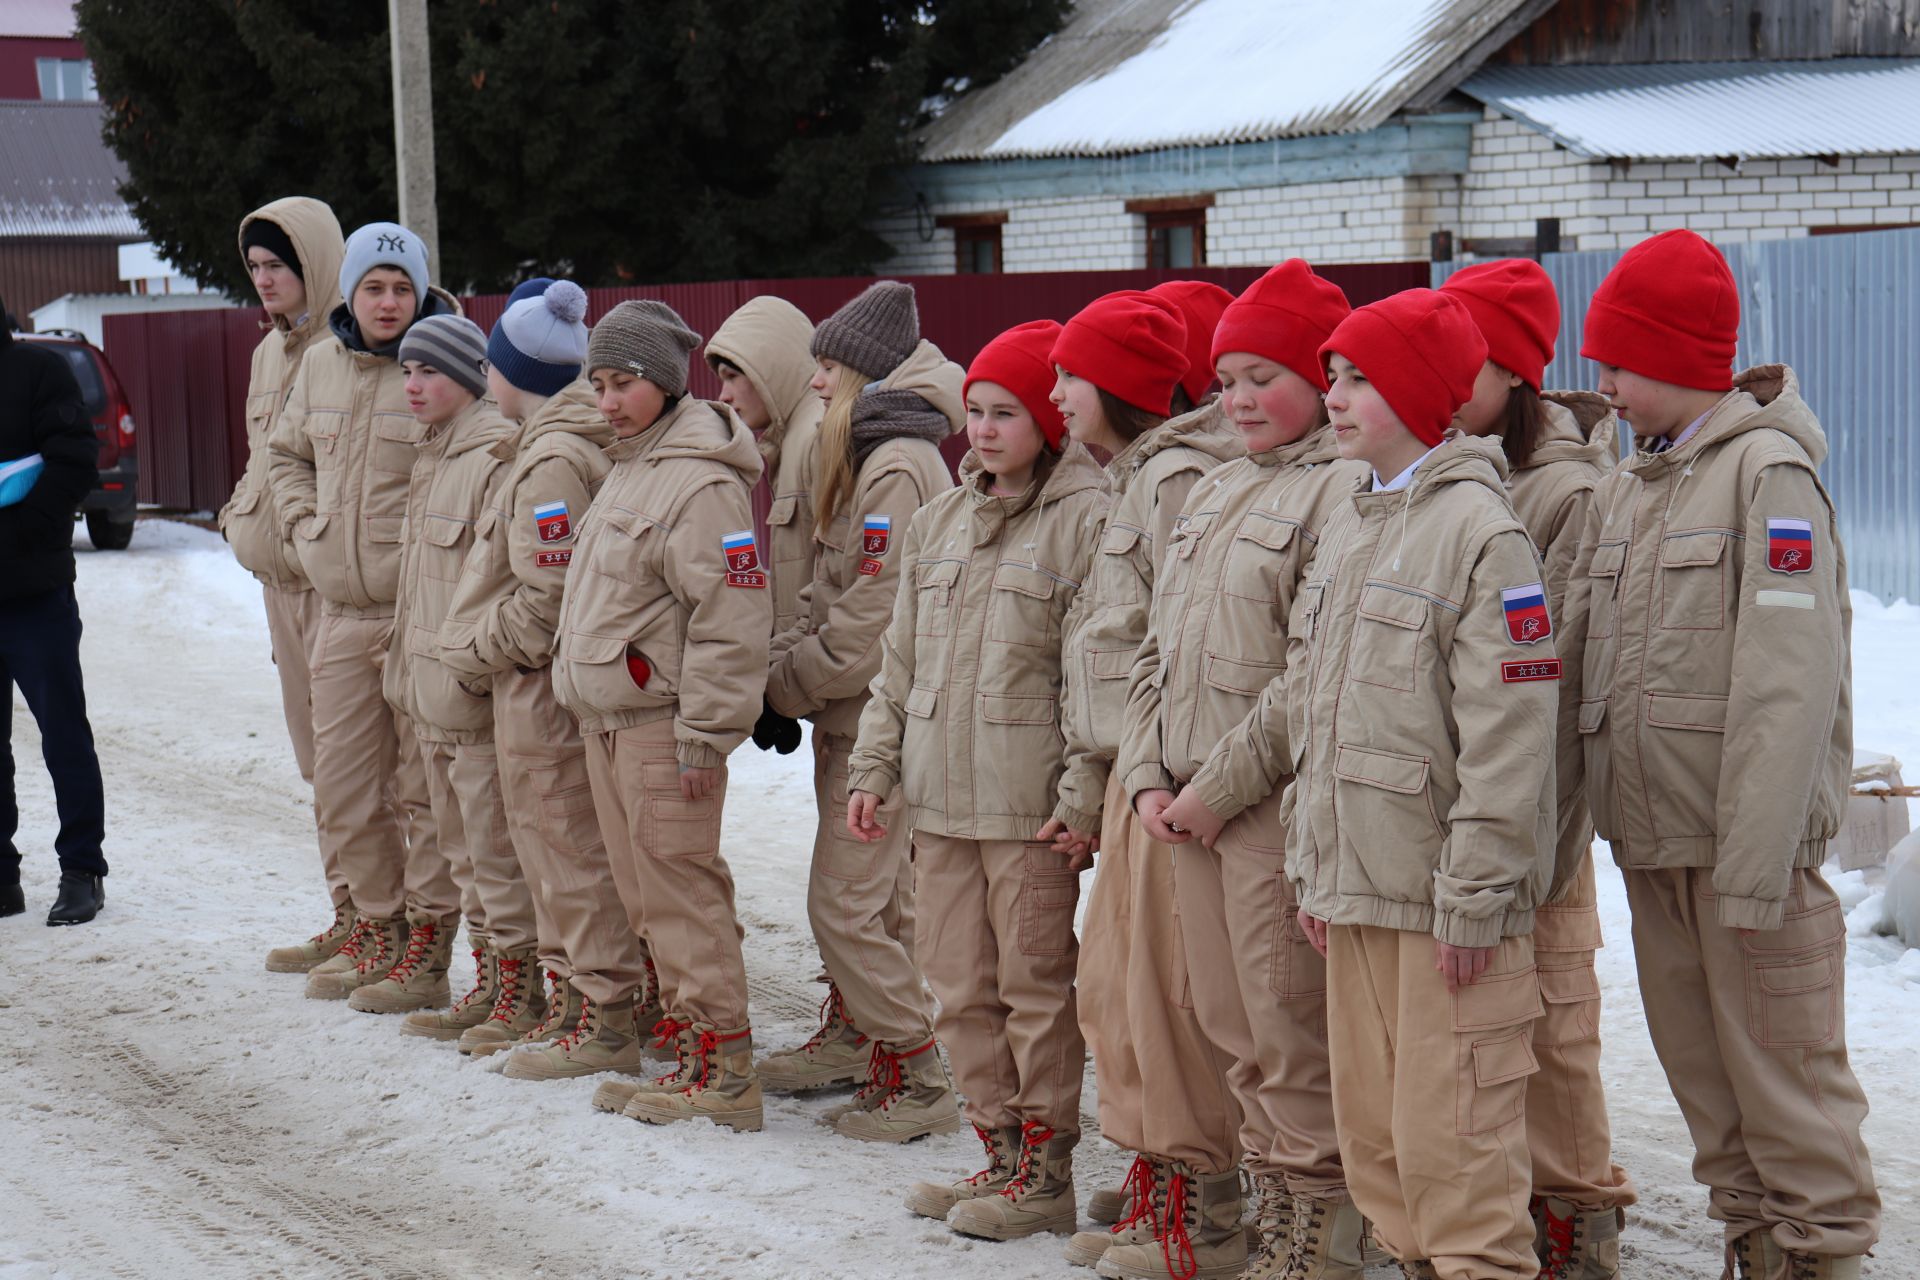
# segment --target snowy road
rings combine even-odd
[[[905,1182],[972,1171],[980,1154],[971,1134],[882,1149],[837,1139],[813,1121],[835,1098],[769,1100],[765,1133],[648,1127],[589,1110],[594,1081],[518,1083],[437,1043],[398,1036],[395,1021],[301,998],[301,978],[262,971],[263,949],[315,930],[321,905],[309,801],[285,744],[257,589],[214,534],[150,519],[126,553],[80,554],[86,673],[109,797],[108,910],[92,927],[51,931],[39,923],[53,892],[52,805],[27,712],[15,718],[30,913],[0,925],[0,1280],[115,1277],[866,1277],[1006,1280],[1068,1274],[1057,1237],[1011,1243],[968,1242],[898,1207]],[[1623,893],[1603,869],[1606,1068],[1620,1160],[1642,1191],[1626,1236],[1627,1277],[1717,1276],[1717,1234],[1688,1171],[1688,1139],[1651,1052],[1634,989]],[[748,747],[735,757],[725,843],[741,889],[757,1041],[778,1047],[805,1037],[817,997],[803,902],[812,805],[805,755],[766,757]],[[1911,1212],[1920,1181],[1920,958],[1881,938],[1855,938],[1849,957],[1848,1008],[1855,1059],[1874,1107],[1867,1131],[1889,1210],[1886,1236],[1866,1273],[1880,1280],[1920,1277],[1920,1225]],[[1920,768],[1920,693],[1909,683],[1910,656],[1920,652],[1920,609],[1872,610],[1856,628],[1858,740]],[[1078,1164],[1081,1197],[1122,1174],[1121,1157],[1091,1137]]]

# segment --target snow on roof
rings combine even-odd
[[[1920,59],[1860,59],[1805,61],[1497,68],[1480,71],[1460,87],[1501,113],[1534,127],[1574,153],[1594,158],[1687,159],[1719,157],[1798,157],[1823,155],[1920,152]]]
[[[131,240],[147,238],[117,189],[127,173],[101,136],[104,109],[99,102],[0,101],[0,236],[72,236],[115,237]]]
[[[1524,0],[1081,0],[1068,23],[1003,79],[959,99],[921,132],[923,161],[1124,153],[1174,147],[1373,129],[1518,9]]]
[[[0,37],[52,38],[71,39],[76,31],[73,0],[8,0],[0,8]]]

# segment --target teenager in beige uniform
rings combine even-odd
[[[1152,618],[1134,667],[1119,774],[1149,836],[1178,848],[1172,857],[1180,931],[1196,1014],[1209,1040],[1233,1065],[1227,1076],[1245,1118],[1235,1147],[1207,1151],[1207,1134],[1192,1135],[1174,1160],[1179,1194],[1170,1197],[1157,1234],[1110,1249],[1102,1272],[1132,1277],[1227,1276],[1359,1279],[1363,1222],[1347,1195],[1335,1134],[1326,1046],[1325,968],[1294,920],[1298,905],[1283,870],[1285,835],[1279,812],[1292,767],[1265,748],[1259,705],[1266,690],[1283,687],[1287,619],[1299,581],[1332,511],[1367,473],[1364,464],[1341,460],[1322,403],[1326,375],[1317,351],[1351,309],[1343,292],[1296,258],[1269,271],[1226,310],[1212,340],[1224,406],[1246,444],[1247,458],[1223,464],[1193,489],[1154,586]],[[1251,1260],[1238,1217],[1241,1152],[1257,1197],[1258,1248]]]
[[[1830,499],[1815,474],[1827,441],[1788,368],[1766,364],[1732,376],[1739,312],[1737,285],[1719,250],[1693,233],[1675,230],[1629,249],[1593,296],[1581,354],[1601,363],[1600,389],[1634,428],[1638,448],[1594,493],[1568,595],[1568,630],[1584,643],[1579,714],[1593,821],[1624,872],[1648,1029],[1695,1143],[1694,1176],[1710,1189],[1709,1214],[1725,1225],[1729,1273],[1745,1280],[1852,1280],[1878,1235],[1880,1202],[1860,1128],[1868,1104],[1847,1060],[1843,993],[1845,934],[1842,906],[1818,870],[1843,815],[1851,761],[1850,613],[1844,555]]]
[[[337,276],[344,247],[341,230],[329,205],[308,197],[287,197],[256,210],[240,223],[240,249],[270,324],[254,350],[246,406],[248,456],[244,472],[218,522],[239,563],[262,583],[271,647],[290,739],[302,778],[313,781],[313,740],[309,661],[312,636],[318,625],[319,599],[300,567],[269,491],[269,436],[281,413],[307,347],[326,337],[330,314],[339,301]],[[323,870],[333,909],[332,923],[307,942],[270,950],[265,966],[272,972],[306,972],[338,950],[352,929],[353,911],[333,849],[323,846]]]
[[[1529,931],[1551,875],[1554,845],[1554,743],[1560,670],[1534,549],[1505,494],[1505,459],[1494,442],[1442,436],[1486,359],[1486,344],[1457,300],[1431,290],[1410,290],[1351,313],[1321,350],[1332,375],[1327,404],[1342,455],[1368,462],[1374,473],[1335,511],[1297,596],[1290,629],[1288,752],[1295,760],[1287,870],[1300,895],[1302,928],[1327,957],[1329,1052],[1339,1147],[1352,1198],[1407,1275],[1457,1280],[1534,1280],[1524,1104],[1540,995]]]
[[[512,946],[532,935],[531,903],[507,842],[492,741],[492,714],[485,688],[463,687],[437,659],[437,632],[472,537],[474,523],[511,452],[516,429],[485,399],[485,335],[465,317],[432,316],[413,325],[399,348],[409,408],[424,426],[410,482],[391,651],[382,678],[387,702],[404,715],[416,734],[443,857],[457,886],[475,952],[484,953],[483,940],[496,935]],[[409,909],[406,953],[380,981],[355,989],[348,1002],[359,1011],[386,1013],[420,1010],[447,1003],[449,962],[460,916],[437,917]],[[434,1030],[438,1015],[430,1014],[405,1030]]]
[[[587,349],[586,295],[574,282],[538,277],[518,285],[487,343],[487,387],[504,416],[521,424],[517,454],[476,526],[473,543],[439,636],[441,663],[467,681],[490,683],[497,759],[511,845],[533,900],[535,939],[511,951],[492,948],[489,988],[449,1018],[463,1053],[483,1056],[520,1044],[544,1043],[574,1028],[581,1018],[583,992],[602,1003],[637,994],[637,1020],[657,1013],[650,964],[615,890],[593,803],[578,724],[554,699],[549,673],[556,623],[578,523],[610,466],[603,452],[614,436],[580,373]],[[551,985],[543,994],[541,969]]]
[[[745,1131],[762,1127],[761,1089],[752,1065],[747,986],[730,872],[719,850],[727,755],[746,738],[762,708],[772,607],[751,518],[751,491],[762,470],[751,436],[727,408],[687,396],[688,355],[701,341],[667,305],[650,301],[620,303],[593,330],[586,367],[617,440],[605,451],[613,466],[582,523],[557,628],[553,678],[555,696],[580,718],[593,794],[617,887],[636,931],[652,942],[663,1010],[661,1038],[677,1047],[678,1070],[656,1086],[604,1086],[595,1104],[610,1108],[608,1093],[625,1092],[624,1114],[653,1124],[700,1118]],[[630,1072],[638,1070],[640,1043],[631,999],[604,1004],[590,1001],[576,1031],[543,1050],[521,1050],[508,1065],[533,1057]]]
[[[289,533],[302,569],[322,599],[322,617],[311,648],[315,744],[315,812],[320,844],[338,860],[358,919],[340,951],[310,971],[306,994],[313,998],[346,999],[354,988],[378,981],[403,955],[409,911],[439,919],[458,914],[458,894],[437,844],[416,736],[382,696],[381,679],[391,641],[407,490],[422,428],[407,407],[397,345],[415,320],[460,311],[451,296],[429,287],[425,245],[411,232],[393,223],[372,223],[357,229],[346,243],[339,278],[343,301],[330,316],[331,338],[309,346],[270,440],[269,484],[283,529]]]
[[[1000,335],[973,368],[1018,384],[973,380],[967,385],[969,452],[959,488],[936,497],[914,518],[897,548],[901,589],[850,763],[848,830],[863,842],[883,841],[900,825],[912,828],[918,876],[920,955],[940,1004],[937,1021],[972,1121],[990,1151],[987,1171],[949,1184],[917,1183],[906,1205],[964,1234],[1001,1240],[1071,1228],[1077,1218],[1071,1156],[1078,1139],[1084,1048],[1074,1017],[1074,908],[1092,837],[1050,834],[1062,813],[1086,812],[1097,804],[1097,784],[1087,763],[1069,764],[1057,730],[1064,616],[1085,577],[1103,494],[1097,465],[1043,411],[1051,326]],[[906,811],[882,821],[880,805],[899,786]]]
[[[1096,1192],[1088,1209],[1097,1222],[1125,1221],[1125,1231],[1152,1237],[1154,1187],[1165,1187],[1169,1167],[1144,1152],[1237,1159],[1240,1115],[1224,1078],[1227,1061],[1212,1050],[1193,1012],[1174,912],[1172,857],[1141,830],[1112,764],[1122,742],[1128,675],[1146,629],[1153,583],[1179,511],[1206,472],[1245,449],[1216,401],[1166,420],[1190,361],[1186,324],[1178,308],[1162,296],[1125,290],[1096,300],[1064,326],[1055,395],[1073,438],[1111,454],[1104,480],[1112,503],[1086,585],[1068,622],[1064,730],[1070,756],[1087,758],[1103,789],[1100,807],[1069,816],[1067,827],[1100,832],[1100,854],[1083,929],[1086,950],[1080,972],[1079,1021],[1094,1058],[1102,1136],[1140,1154],[1122,1189]],[[1116,1236],[1090,1231],[1069,1242],[1069,1259],[1091,1264]]]
[[[1577,679],[1561,680],[1556,775],[1558,838],[1553,879],[1535,919],[1533,938],[1546,1012],[1535,1024],[1534,1047],[1541,1069],[1528,1081],[1527,1120],[1534,1183],[1533,1214],[1543,1275],[1551,1279],[1608,1280],[1619,1272],[1619,1231],[1625,1208],[1638,1198],[1627,1175],[1612,1159],[1610,1127],[1600,1070],[1600,989],[1594,961],[1601,939],[1578,716]],[[1594,488],[1618,459],[1618,419],[1602,396],[1587,392],[1540,392],[1541,378],[1553,354],[1560,321],[1559,301],[1547,273],[1534,261],[1509,258],[1463,268],[1441,287],[1467,308],[1490,349],[1470,399],[1455,415],[1454,426],[1470,435],[1499,437],[1511,471],[1508,493],[1542,560],[1548,617],[1562,619],[1566,591]],[[1582,656],[1563,629],[1555,638],[1563,665],[1576,667]]]
[[[814,519],[818,548],[804,634],[782,637],[767,680],[767,699],[775,713],[812,719],[818,825],[809,878],[808,912],[817,945],[843,1011],[837,1036],[826,1027],[797,1052],[773,1056],[761,1069],[789,1088],[845,1077],[847,1059],[863,1057],[869,1084],[834,1124],[841,1135],[871,1141],[903,1141],[959,1129],[960,1113],[933,1034],[933,1012],[912,949],[913,873],[910,834],[895,799],[883,817],[887,838],[863,843],[846,830],[848,760],[873,678],[880,672],[883,639],[899,592],[899,540],[921,506],[954,485],[938,445],[963,424],[963,371],[920,337],[914,293],[906,284],[881,280],[819,325],[810,348],[819,365],[810,385],[827,403],[819,439]]]

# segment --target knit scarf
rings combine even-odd
[[[925,439],[937,445],[951,435],[951,424],[948,418],[919,395],[903,390],[882,390],[870,388],[858,395],[852,410],[852,445],[856,469],[866,456],[887,440],[897,438]]]

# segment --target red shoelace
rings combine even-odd
[[[1183,1173],[1177,1170],[1170,1175],[1165,1218],[1160,1233],[1164,1260],[1169,1274],[1181,1280],[1192,1280],[1197,1273],[1197,1263],[1189,1232],[1187,1198],[1195,1192],[1197,1186]]]
[[[437,940],[438,930],[437,923],[424,922],[410,927],[406,949],[401,959],[387,972],[386,979],[398,982],[409,980],[426,960]]]
[[[1154,1200],[1155,1182],[1152,1163],[1143,1155],[1137,1155],[1128,1172],[1121,1191],[1129,1197],[1129,1212],[1109,1229],[1115,1234],[1128,1230],[1144,1219],[1151,1221],[1157,1236],[1160,1226],[1158,1207]]]

